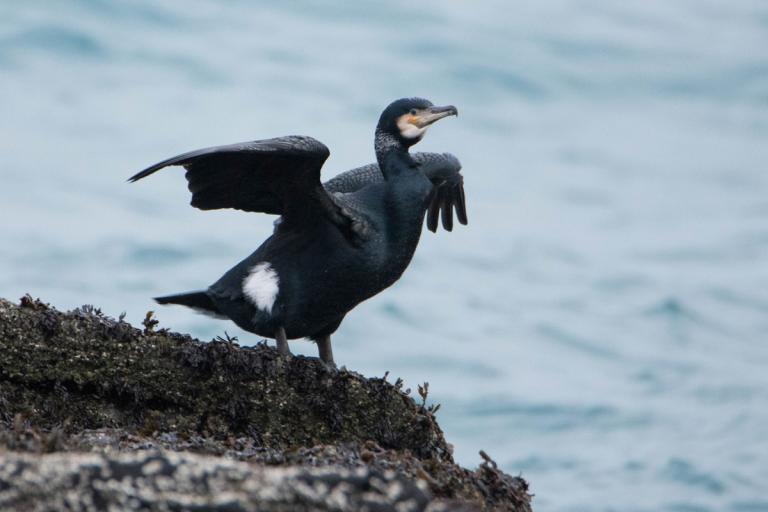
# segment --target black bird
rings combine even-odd
[[[408,266],[419,240],[425,213],[429,230],[436,231],[439,215],[446,230],[452,230],[454,210],[460,223],[467,224],[463,183],[458,160],[450,154],[420,153],[411,156],[407,150],[422,139],[428,127],[438,120],[458,113],[454,106],[436,107],[426,99],[414,98],[395,100],[382,113],[374,134],[377,163],[351,170],[321,185],[320,170],[329,153],[328,147],[308,136],[289,136],[196,150],[165,160],[142,171],[128,180],[134,182],[168,166],[183,165],[194,207],[204,210],[227,208],[281,215],[272,234],[257,250],[227,272],[207,290],[155,298],[160,304],[181,304],[218,317],[229,318],[244,330],[275,339],[280,354],[290,354],[287,339],[307,337],[318,343],[320,359],[333,365],[330,338],[350,309],[396,282]]]

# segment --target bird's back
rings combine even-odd
[[[268,332],[275,325],[284,325],[290,337],[306,336],[319,329],[328,319],[342,316],[361,302],[375,295],[395,282],[407,267],[418,243],[431,184],[426,178],[415,176],[407,183],[401,180],[396,183],[383,182],[372,184],[350,194],[339,194],[333,199],[352,215],[366,220],[366,236],[351,241],[335,224],[322,220],[307,226],[278,226],[274,233],[253,253],[227,272],[208,290],[219,308],[238,323],[245,323],[252,331],[255,324],[263,324],[263,332]],[[249,278],[254,280],[254,297],[259,286],[271,286],[271,282],[254,275],[267,269],[276,286],[274,300],[262,308],[248,293]],[[253,307],[243,307],[244,301]]]

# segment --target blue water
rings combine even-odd
[[[410,388],[429,380],[432,400],[443,404],[438,416],[461,464],[476,466],[483,447],[507,470],[529,478],[537,511],[768,511],[768,4],[761,1],[485,1],[252,3],[248,1],[55,1],[0,2],[0,296],[16,298],[28,291],[65,310],[89,302],[137,323],[153,305],[150,296],[205,287],[271,232],[271,217],[235,212],[201,212],[190,208],[182,172],[170,169],[132,186],[125,179],[148,164],[195,147],[295,133],[315,135],[333,150],[324,176],[373,160],[372,129],[382,107],[396,97],[418,95],[459,106],[460,116],[435,125],[419,149],[454,152],[464,164],[471,226],[424,236],[410,269],[398,284],[352,312],[334,338],[337,361],[365,374],[402,376]],[[208,339],[226,330],[248,344],[256,340],[231,326],[175,307],[158,311],[162,325]],[[294,351],[315,354],[314,345],[294,341]]]

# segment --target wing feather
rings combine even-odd
[[[288,136],[277,138],[206,148],[185,153],[165,160],[153,165],[131,177],[128,181],[135,182],[169,166],[183,166],[186,170],[185,174],[192,197],[191,206],[204,210],[227,208],[282,215],[284,223],[288,225],[312,222],[321,217],[328,218],[343,228],[348,227],[351,222],[329,196],[320,183],[320,169],[329,155],[329,150],[325,145],[313,138],[304,136]]]
[[[468,222],[466,208],[466,201],[463,185],[463,178],[460,172],[461,164],[455,156],[449,153],[431,153],[419,152],[412,155],[422,170],[435,187],[426,215],[427,228],[431,231],[436,232],[438,224],[441,220],[445,230],[451,231],[453,227],[453,220],[454,210],[457,221],[465,226]],[[354,192],[367,185],[385,181],[377,163],[372,163],[343,173],[324,183],[324,188],[330,192],[350,193]]]

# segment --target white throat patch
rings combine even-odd
[[[257,264],[252,267],[249,273],[243,280],[242,286],[244,294],[256,307],[270,314],[273,308],[279,289],[279,277],[277,273],[268,262],[262,262]]]
[[[416,139],[422,137],[429,126],[425,126],[420,128],[410,122],[409,118],[413,117],[408,114],[402,116],[398,119],[397,124],[399,130],[402,137],[408,139]]]

